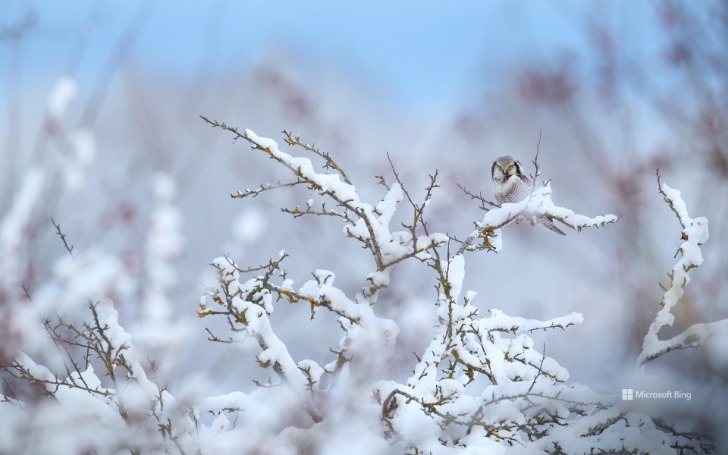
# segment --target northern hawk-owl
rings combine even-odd
[[[525,175],[521,163],[510,156],[503,156],[496,159],[491,168],[493,189],[498,204],[519,202],[525,199],[532,193],[534,186],[530,178]],[[554,232],[563,235],[567,235],[562,231],[546,216],[538,216],[536,221]]]

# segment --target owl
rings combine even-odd
[[[528,197],[532,192],[534,187],[531,179],[524,174],[522,166],[519,161],[515,160],[510,156],[503,156],[496,159],[491,168],[493,188],[496,199],[499,204],[520,202]],[[543,225],[552,231],[561,235],[567,235],[556,226],[547,216],[537,216],[537,222]]]

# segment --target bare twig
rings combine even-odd
[[[460,190],[467,195],[472,199],[480,202],[480,209],[484,211],[490,210],[489,207],[499,207],[499,205],[493,202],[486,199],[483,195],[482,191],[476,194],[468,189],[468,188],[458,183],[457,185]]]
[[[69,254],[73,257],[74,257],[73,251],[74,247],[73,246],[68,244],[66,237],[66,235],[62,232],[60,224],[56,222],[52,217],[51,221],[56,230],[57,235],[59,236],[63,243],[64,247]]]
[[[259,271],[266,270],[268,276],[272,275],[275,271],[280,269],[280,266],[284,259],[290,256],[284,251],[277,260],[269,259],[268,263],[260,265],[256,267],[252,267],[244,269],[237,266],[232,259],[231,259],[226,255],[224,256],[227,262],[239,272],[242,273],[251,273]]]
[[[384,186],[388,191],[390,188],[390,187],[387,183],[385,177],[382,175],[376,175],[375,177],[380,185]]]
[[[27,300],[31,302],[33,301],[31,296],[30,293],[30,288],[27,284],[23,284],[22,283],[21,288],[23,291],[23,295]]]
[[[339,211],[332,209],[328,209],[325,202],[321,204],[321,209],[314,209],[310,206],[307,205],[306,209],[301,209],[297,206],[291,209],[285,207],[281,208],[282,212],[292,215],[294,218],[298,218],[304,215],[325,216],[336,217],[341,218],[346,221],[353,224],[356,221],[351,217],[347,211]]]
[[[414,245],[414,250],[417,250],[416,241],[417,237],[415,232],[417,224],[420,224],[426,234],[428,234],[427,224],[424,218],[424,211],[431,199],[434,189],[440,187],[437,183],[437,179],[439,172],[437,169],[434,174],[429,174],[430,181],[428,185],[425,189],[426,193],[421,204],[416,204],[410,195],[399,175],[388,152],[387,157],[392,171],[395,177],[413,210],[413,220],[411,225],[402,224],[405,228],[409,229],[413,237]]]
[[[274,190],[280,188],[291,187],[303,184],[307,184],[306,180],[299,179],[291,182],[283,182],[279,180],[276,184],[261,184],[255,189],[248,189],[231,194],[231,198],[237,198],[256,197],[262,193],[266,191]]]
[[[538,139],[536,154],[534,160],[531,162],[534,164],[535,170],[535,174],[530,176],[532,180],[534,186],[535,186],[538,178],[540,176],[539,161],[540,146],[542,138],[542,130],[540,130],[539,133],[539,141]]]
[[[539,377],[542,375],[543,371],[543,365],[546,358],[546,347],[545,342],[543,346],[542,358],[538,367],[537,372],[527,392],[527,394],[529,394],[535,385]]]

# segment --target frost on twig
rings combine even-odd
[[[658,334],[663,327],[670,326],[674,323],[674,315],[670,312],[678,303],[684,294],[685,288],[690,280],[689,274],[691,270],[698,267],[703,263],[703,259],[700,247],[709,239],[708,219],[704,217],[691,218],[688,213],[687,206],[681,195],[681,192],[670,187],[665,183],[661,182],[659,169],[656,173],[660,193],[676,216],[682,228],[681,238],[682,242],[678,250],[681,257],[668,275],[670,282],[668,286],[663,288],[665,292],[660,303],[661,308],[649,328],[645,336],[641,353],[638,359],[638,364],[642,365],[671,351],[699,347],[714,333],[719,332],[725,333],[728,329],[728,320],[719,321],[692,325],[681,333],[669,339],[663,340],[659,339]]]

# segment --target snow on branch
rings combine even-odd
[[[686,287],[690,280],[689,272],[703,263],[703,259],[700,246],[709,239],[708,219],[704,217],[691,218],[688,213],[687,206],[682,197],[681,192],[670,187],[665,183],[661,182],[659,169],[656,173],[659,191],[668,205],[675,214],[682,228],[682,242],[678,250],[681,257],[668,275],[670,282],[669,286],[663,288],[665,292],[660,303],[661,308],[649,328],[645,336],[641,353],[638,359],[638,364],[642,365],[663,355],[670,351],[682,349],[695,348],[703,345],[712,334],[721,332],[725,333],[728,329],[728,320],[699,324],[694,324],[678,335],[666,340],[659,339],[658,334],[663,327],[670,326],[674,323],[674,315],[670,312],[678,303],[684,294]]]
[[[398,327],[391,321],[376,317],[371,306],[350,300],[342,291],[334,286],[334,273],[323,270],[315,270],[314,279],[306,282],[297,290],[293,289],[293,280],[283,278],[279,285],[274,282],[278,276],[285,276],[285,272],[281,270],[281,263],[287,256],[283,251],[278,259],[269,261],[267,266],[242,271],[231,259],[222,257],[215,259],[212,265],[218,270],[220,286],[203,297],[198,313],[200,317],[219,315],[226,318],[228,326],[233,333],[243,333],[254,338],[258,343],[261,351],[257,358],[259,365],[264,368],[272,368],[282,383],[289,387],[314,421],[322,421],[320,413],[312,399],[318,389],[323,374],[337,375],[350,359],[345,353],[354,347],[366,344],[373,336],[383,343],[391,343],[398,332]],[[276,334],[269,319],[274,310],[274,302],[283,299],[293,304],[302,302],[309,303],[313,317],[317,308],[324,308],[339,316],[339,323],[346,335],[340,342],[340,351],[332,350],[336,357],[328,364],[323,367],[312,360],[295,361],[284,343]],[[221,338],[208,330],[211,341],[231,343],[239,340],[235,337]],[[261,271],[265,273],[245,281],[240,281],[240,272]]]
[[[579,232],[586,227],[600,227],[618,220],[617,216],[611,214],[593,217],[577,214],[572,210],[555,205],[551,198],[551,190],[550,181],[545,181],[541,188],[536,188],[536,182],[541,174],[539,160],[542,131],[540,131],[535,157],[532,162],[534,166],[534,174],[529,175],[531,187],[534,188],[530,195],[523,200],[516,203],[505,203],[500,205],[486,199],[481,192],[476,194],[458,183],[458,187],[473,200],[479,201],[481,210],[486,212],[482,219],[475,223],[475,228],[462,243],[458,255],[468,251],[484,250],[498,252],[502,247],[501,228],[519,219],[527,219],[532,225],[550,223],[555,220]],[[565,234],[551,223],[548,228],[565,236]]]
[[[318,438],[322,431],[342,435],[336,422],[345,421],[362,431],[383,453],[502,453],[511,448],[516,453],[672,453],[675,434],[658,427],[648,416],[628,411],[581,385],[568,383],[570,373],[542,349],[534,346],[532,331],[561,331],[584,320],[581,314],[573,313],[543,321],[507,315],[493,306],[485,316],[473,303],[477,293],[463,289],[466,266],[464,252],[501,249],[500,228],[521,217],[532,222],[555,219],[577,231],[587,227],[600,227],[618,220],[614,215],[588,217],[552,203],[550,183],[545,183],[522,202],[489,209],[482,195],[468,192],[487,211],[454,255],[449,235],[431,232],[424,216],[437,184],[437,172],[431,175],[422,202],[415,202],[389,158],[394,181],[377,176],[387,193],[375,204],[361,200],[352,179],[330,155],[284,131],[286,145],[308,152],[325,170],[316,169],[312,160],[282,152],[275,141],[202,117],[210,125],[226,130],[277,162],[293,174],[293,178],[232,195],[239,198],[255,197],[266,191],[302,185],[330,204],[310,199],[303,208],[283,208],[296,219],[305,215],[330,216],[343,222],[342,234],[359,242],[375,261],[360,292],[351,297],[335,285],[335,272],[312,268],[312,278],[296,288],[282,266],[286,253],[259,267],[240,268],[227,256],[213,260],[219,282],[201,299],[199,317],[218,316],[225,320],[229,335],[221,336],[208,329],[211,341],[233,343],[242,335],[256,340],[260,351],[256,357],[261,367],[271,369],[277,376],[251,394],[226,396],[198,408],[215,413],[227,410],[248,414],[263,391],[284,396],[289,409],[307,413],[309,424],[288,433],[324,452],[330,437]],[[379,380],[387,371],[368,372],[393,347],[399,328],[394,321],[376,316],[379,291],[390,285],[392,267],[408,259],[416,259],[434,274],[434,336],[419,354],[411,375],[405,381]],[[310,306],[312,319],[320,309],[336,315],[343,335],[328,364],[306,359],[296,362],[270,322],[279,300]],[[390,230],[390,224],[402,203],[410,205],[411,219],[405,215],[399,231]],[[213,428],[232,429],[218,414]],[[368,422],[364,426],[355,422],[362,417]],[[647,442],[637,436],[647,434]]]
[[[544,321],[509,316],[497,309],[491,309],[489,316],[480,316],[478,308],[471,305],[476,293],[468,292],[461,298],[465,261],[459,253],[449,259],[431,260],[428,264],[439,274],[437,331],[406,383],[381,381],[375,385],[374,393],[395,448],[414,453],[442,453],[443,447],[467,447],[467,453],[501,453],[506,446],[518,449],[515,453],[604,453],[609,452],[644,453],[646,449],[670,453],[670,438],[644,415],[625,411],[611,404],[610,399],[596,394],[586,387],[567,383],[569,373],[542,350],[538,351],[528,333],[536,330],[561,329],[583,322],[583,317],[577,313]],[[630,426],[628,439],[622,436]]]
[[[101,433],[69,431],[66,442],[71,447],[76,444],[87,449],[95,446],[97,450],[114,445],[133,450],[136,444],[144,446],[156,430],[174,442],[177,438],[177,430],[189,430],[190,423],[184,415],[176,414],[173,397],[163,388],[159,387],[150,380],[142,366],[143,356],[133,344],[131,335],[119,324],[117,312],[110,301],[89,302],[90,316],[86,323],[76,324],[60,318],[55,322],[45,319],[42,324],[48,335],[65,357],[63,373],[55,372],[21,352],[4,369],[11,376],[35,387],[34,391],[42,390],[45,395],[53,398],[54,408],[45,408],[47,412],[62,415],[63,420],[74,426],[84,422],[95,430],[105,428]],[[143,434],[149,429],[155,429],[132,442],[124,439],[128,430]],[[45,431],[40,420],[38,429],[26,428],[26,431]],[[65,453],[84,451],[79,448]],[[80,351],[82,356],[75,355],[74,350]],[[95,371],[101,366],[101,375]]]
[[[449,239],[445,234],[429,232],[425,218],[425,212],[437,183],[437,171],[431,176],[422,202],[416,202],[405,187],[390,158],[395,181],[388,184],[382,176],[380,181],[387,190],[383,198],[374,205],[361,200],[352,181],[344,170],[330,155],[284,131],[286,144],[313,154],[322,160],[324,172],[316,170],[313,162],[307,157],[293,156],[280,150],[275,140],[261,137],[248,129],[241,133],[236,128],[202,117],[211,125],[231,132],[235,138],[248,141],[254,150],[261,151],[290,171],[294,177],[293,182],[274,185],[260,185],[256,190],[240,192],[232,197],[256,196],[270,189],[304,185],[333,205],[321,202],[319,208],[311,198],[304,208],[282,209],[296,218],[305,215],[332,216],[344,222],[343,234],[358,241],[371,254],[375,264],[360,292],[352,298],[334,285],[335,273],[324,270],[315,270],[311,279],[296,290],[280,266],[285,255],[259,270],[265,273],[245,281],[239,280],[239,273],[255,271],[239,269],[229,258],[219,258],[213,263],[220,275],[220,287],[214,290],[204,299],[199,312],[199,316],[224,315],[233,333],[244,332],[255,337],[262,350],[258,360],[262,367],[272,367],[276,374],[298,394],[300,402],[309,407],[309,413],[315,421],[321,420],[315,404],[306,394],[320,388],[322,373],[337,378],[354,356],[366,358],[376,346],[389,350],[400,328],[393,321],[375,316],[371,306],[377,301],[379,290],[390,285],[390,268],[408,259],[416,259],[422,262],[433,260],[438,247],[447,243]],[[330,349],[336,358],[323,367],[308,359],[295,363],[270,326],[268,318],[274,307],[274,300],[310,304],[312,319],[316,311],[323,308],[338,316],[339,325],[344,334],[337,349]],[[400,223],[404,230],[392,231],[389,226],[401,202],[406,199],[412,211],[411,221]],[[210,333],[212,341],[233,342],[235,338],[220,337]],[[277,276],[283,277],[282,283],[277,282]]]
[[[458,252],[484,250],[499,251],[502,247],[502,242],[500,229],[521,217],[525,217],[533,223],[539,218],[546,218],[558,221],[574,230],[579,231],[588,227],[601,227],[617,221],[618,217],[612,214],[590,217],[576,213],[572,210],[555,205],[551,198],[551,187],[549,181],[541,187],[536,189],[528,198],[516,203],[505,203],[498,207],[488,209],[481,220],[476,223],[476,229],[471,232],[461,246]],[[480,244],[475,243],[480,240]]]
[[[429,234],[424,219],[424,213],[437,183],[437,173],[430,176],[431,182],[427,188],[424,202],[420,204],[414,203],[395,170],[395,183],[386,186],[387,194],[375,205],[361,201],[354,185],[340,165],[328,154],[284,130],[286,144],[313,153],[324,160],[323,168],[335,172],[317,172],[310,158],[293,156],[280,150],[276,141],[262,137],[247,129],[242,133],[235,127],[201,116],[203,120],[214,127],[223,129],[233,134],[235,140],[242,139],[250,143],[253,149],[261,151],[285,167],[294,174],[295,180],[287,183],[263,184],[254,190],[248,190],[231,195],[235,198],[254,197],[265,191],[280,188],[304,185],[333,202],[336,208],[327,207],[323,201],[320,208],[314,208],[314,200],[307,201],[306,208],[284,208],[283,211],[297,218],[304,215],[331,216],[344,220],[344,235],[358,241],[371,253],[377,268],[370,277],[370,284],[361,291],[362,298],[372,305],[376,300],[376,291],[388,283],[388,268],[410,258],[425,260],[429,257],[428,251],[447,242],[449,236],[439,233]],[[412,224],[404,224],[405,231],[392,231],[389,225],[399,203],[406,197],[413,210]]]
[[[235,263],[226,258],[216,258],[212,265],[218,270],[220,286],[204,297],[198,313],[200,317],[218,314],[225,316],[232,333],[244,332],[258,340],[261,350],[257,360],[262,367],[271,367],[282,381],[303,397],[306,389],[306,379],[288,352],[283,342],[274,333],[268,317],[273,311],[273,296],[270,281],[286,255],[281,255],[280,259],[268,270],[264,276],[251,279],[244,283],[239,282],[239,271]],[[290,290],[290,280],[286,280],[277,290],[283,295]],[[210,331],[211,341],[226,341],[214,336]],[[228,338],[227,342],[234,342],[235,338]]]

